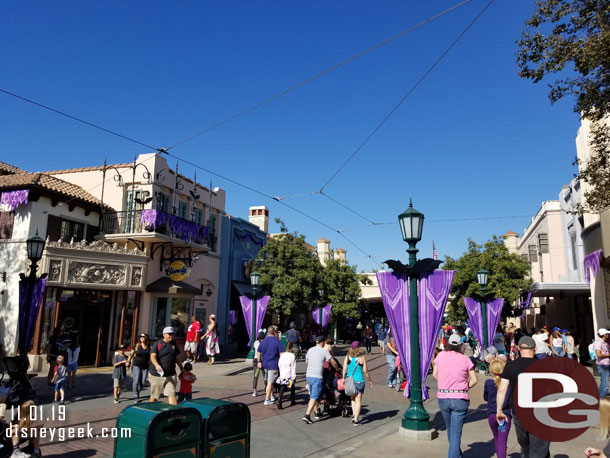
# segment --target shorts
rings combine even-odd
[[[316,400],[320,400],[322,390],[323,382],[323,378],[319,378],[305,377],[309,387],[310,399]]]
[[[354,381],[354,385],[358,393],[363,394],[366,386],[366,383],[364,382]]]
[[[63,380],[56,382],[55,383],[55,392],[57,392],[61,390],[61,389],[65,389],[66,381],[64,378]]]
[[[150,396],[155,399],[160,399],[162,395],[169,397],[176,397],[176,389],[177,381],[175,376],[166,377],[162,377],[151,375],[150,374],[149,379],[151,392]]]
[[[185,341],[184,351],[187,352],[193,353],[197,353],[198,349],[198,342],[191,342],[187,341],[186,343]]]
[[[265,373],[264,378],[265,382],[270,383],[275,383],[279,376],[279,370],[267,369],[265,369]]]
[[[69,363],[67,366],[67,371],[70,372],[76,372],[78,367],[78,363]]]
[[[124,379],[122,378],[113,378],[113,388],[117,388],[117,387],[121,388],[123,387]]]

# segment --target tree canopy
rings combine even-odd
[[[361,293],[360,286],[363,276],[357,274],[354,267],[349,265],[343,265],[339,260],[330,260],[324,268],[322,274],[322,282],[325,293],[325,297],[328,303],[332,304],[331,315],[340,318],[349,318],[357,316]]]
[[[607,191],[610,180],[610,127],[604,119],[608,120],[610,113],[610,2],[606,0],[539,0],[532,16],[527,20],[520,40],[517,61],[520,68],[520,76],[537,83],[552,75],[557,78],[548,84],[550,88],[549,97],[552,104],[566,96],[575,96],[574,111],[594,122],[591,139],[593,153],[590,161],[579,164],[580,170],[578,177],[591,185],[591,189],[585,192],[586,205],[579,208],[580,212],[588,211],[597,213],[610,206],[610,195]]]
[[[509,253],[500,236],[495,236],[483,245],[478,244],[470,238],[468,242],[468,250],[458,260],[447,256],[443,266],[443,270],[454,270],[455,274],[450,294],[450,305],[449,318],[453,322],[466,320],[467,315],[462,297],[480,298],[480,287],[477,281],[476,273],[479,269],[484,268],[489,271],[489,278],[485,296],[502,297],[506,300],[502,313],[505,318],[512,313],[513,305],[529,288],[531,282],[530,277],[530,265],[528,261],[521,259],[518,255]]]

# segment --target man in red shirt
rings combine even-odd
[[[184,349],[187,357],[186,362],[194,363],[196,358],[197,352],[197,348],[201,333],[201,326],[195,316],[191,316],[191,323],[188,328],[187,332],[186,341]]]

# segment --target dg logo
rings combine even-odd
[[[583,434],[589,427],[597,425],[600,421],[598,386],[592,374],[583,366],[571,359],[563,357],[550,357],[535,362],[519,375],[513,398],[514,407],[519,421],[528,432],[541,439],[553,442],[562,442],[571,440]]]

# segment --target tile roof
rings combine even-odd
[[[45,171],[44,173],[48,175],[53,175],[69,173],[85,172],[92,171],[103,170],[105,166],[101,165],[99,166],[83,167],[79,168],[61,169],[63,170]],[[110,164],[105,167],[111,168],[109,167],[123,168],[132,166],[133,164],[131,163]]]
[[[46,190],[71,198],[76,199],[89,204],[100,205],[100,200],[95,197],[80,187],[76,185],[49,175],[41,173],[19,173],[21,174],[6,175],[0,176],[0,190],[9,190],[23,188],[37,188]]]
[[[0,161],[0,174],[4,174],[6,173],[8,174],[25,173],[25,171],[15,166]]]

